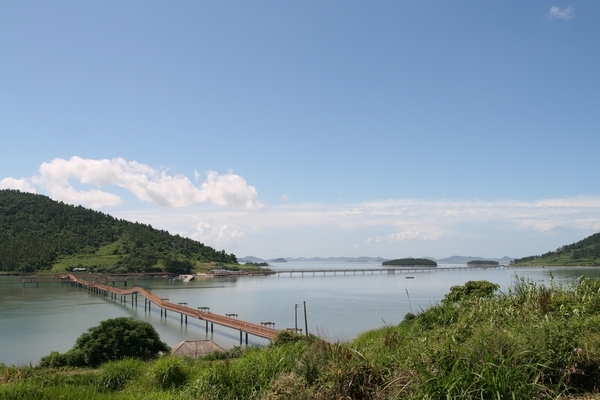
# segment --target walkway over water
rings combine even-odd
[[[160,298],[149,290],[139,286],[135,286],[131,288],[127,289],[118,288],[101,283],[88,281],[72,274],[68,274],[61,277],[58,281],[63,282],[70,282],[81,287],[87,287],[88,290],[96,294],[107,296],[111,295],[111,299],[116,299],[117,296],[121,296],[121,302],[125,301],[126,296],[131,295],[131,301],[137,303],[137,294],[141,294],[145,299],[145,307],[149,308],[153,303],[161,309],[161,316],[169,311],[175,312],[181,315],[181,323],[185,322],[187,325],[187,316],[206,321],[206,329],[208,333],[208,324],[211,323],[211,332],[213,328],[212,323],[240,331],[240,344],[242,341],[242,333],[246,333],[246,343],[248,343],[248,334],[271,340],[275,337],[278,331],[269,327],[269,324],[257,324],[232,318],[229,316],[225,316],[209,312],[206,308],[195,309],[187,306],[187,303],[174,304],[165,299]],[[107,279],[111,281],[114,279]]]
[[[398,273],[421,272],[451,271],[458,270],[463,271],[468,270],[497,269],[506,266],[488,265],[479,265],[481,266],[455,267],[429,267],[423,266],[401,267],[366,268],[331,269],[306,269],[284,270],[278,270],[274,272],[279,276],[288,274],[291,276],[294,274],[311,274],[314,276],[317,274],[324,274],[341,275],[362,273],[363,274],[388,273],[392,274],[398,272]]]

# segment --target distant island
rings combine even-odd
[[[284,263],[288,261],[284,258],[278,258],[270,260],[270,262],[273,262]]]
[[[432,260],[421,258],[404,258],[400,259],[397,259],[386,261],[381,264],[384,266],[418,266],[437,267],[437,263]]]
[[[488,260],[473,260],[466,263],[468,264],[466,265],[470,266],[489,265],[496,266],[500,265],[498,261]]]

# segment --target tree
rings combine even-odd
[[[149,323],[125,317],[120,317],[103,321],[97,326],[91,328],[77,339],[74,347],[63,355],[54,352],[42,359],[41,365],[58,367],[66,365],[73,366],[88,366],[95,367],[105,362],[127,358],[133,358],[145,360],[156,358],[160,352],[166,352],[170,350],[168,346],[160,340],[158,333]]]

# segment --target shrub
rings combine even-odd
[[[449,293],[444,298],[443,302],[458,302],[464,299],[469,298],[483,297],[484,298],[493,296],[494,292],[499,289],[499,285],[483,280],[479,281],[469,281],[462,285],[452,286]]]
[[[161,341],[158,334],[151,324],[131,318],[120,317],[103,321],[96,327],[91,328],[77,339],[76,344],[74,348],[83,352],[86,364],[96,366],[108,361],[130,358],[149,360],[157,357],[159,353],[169,351],[169,347]]]

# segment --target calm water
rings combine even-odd
[[[128,285],[141,284],[174,303],[187,302],[190,307],[208,306],[212,312],[223,314],[234,313],[241,319],[257,323],[271,321],[279,329],[294,327],[294,306],[298,303],[298,327],[304,328],[303,302],[306,301],[309,331],[330,340],[350,340],[366,330],[399,323],[407,312],[416,312],[440,300],[452,285],[462,284],[469,280],[487,280],[500,284],[504,290],[514,281],[516,275],[539,281],[549,282],[552,275],[557,283],[571,283],[577,276],[600,277],[600,269],[589,268],[563,269],[554,268],[520,269],[504,269],[417,272],[389,274],[365,273],[328,275],[280,276],[201,279],[186,283],[164,279],[148,279],[130,280]],[[78,337],[89,328],[108,318],[129,316],[152,323],[166,343],[172,346],[184,340],[211,339],[226,349],[239,344],[239,332],[215,325],[213,334],[206,334],[204,322],[188,318],[188,325],[181,325],[179,314],[169,313],[168,318],[161,318],[158,307],[152,306],[152,312],[144,312],[144,297],[139,297],[137,306],[94,295],[66,284],[41,283],[39,287],[22,287],[17,277],[0,277],[0,362],[10,365],[37,364],[40,358],[53,350],[64,352],[71,348]],[[314,269],[381,268],[380,264],[368,263],[304,263],[271,264],[275,270]],[[265,340],[249,336],[251,345],[265,345]]]

